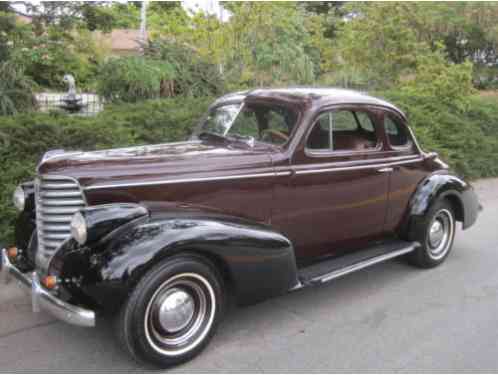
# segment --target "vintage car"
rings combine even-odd
[[[475,222],[481,206],[471,185],[448,171],[448,167],[436,154],[422,151],[408,127],[405,115],[391,103],[354,91],[326,88],[288,88],[284,89],[260,89],[229,94],[215,101],[186,142],[90,152],[57,150],[46,153],[38,165],[36,180],[21,184],[14,193],[14,203],[20,212],[16,227],[16,243],[2,251],[2,273],[6,279],[13,278],[30,289],[34,310],[43,309],[71,324],[92,327],[99,317],[115,318],[117,337],[134,359],[164,367],[185,361],[202,351],[216,330],[229,296],[244,305],[292,291],[321,284],[366,267],[400,256],[423,269],[441,264],[450,253],[458,220],[465,230]]]

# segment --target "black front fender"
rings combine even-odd
[[[244,304],[253,303],[276,295],[283,294],[298,283],[296,264],[292,244],[288,239],[268,226],[224,215],[210,214],[186,215],[182,213],[169,212],[168,215],[154,215],[109,239],[98,248],[77,249],[68,247],[67,258],[60,256],[60,263],[73,264],[71,272],[60,271],[67,278],[76,276],[74,272],[83,270],[80,290],[94,302],[106,309],[118,306],[145,273],[155,265],[172,255],[193,252],[211,259],[232,284],[238,302]],[[80,266],[73,265],[77,258]]]

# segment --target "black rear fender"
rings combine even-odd
[[[470,184],[457,176],[447,173],[435,173],[422,180],[418,186],[409,203],[408,212],[405,222],[406,226],[413,220],[417,220],[425,215],[432,204],[436,201],[442,199],[448,199],[451,203],[454,209],[455,215],[457,220],[462,222],[462,228],[465,229],[474,224],[476,220],[481,207],[476,194]]]

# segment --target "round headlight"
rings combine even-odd
[[[13,203],[16,208],[20,211],[23,211],[25,207],[25,200],[26,202],[25,194],[24,190],[20,184],[15,190],[13,196]]]
[[[83,215],[79,212],[78,212],[74,214],[74,215],[71,222],[71,234],[74,239],[81,245],[82,245],[86,242],[87,238],[87,228],[86,221]]]

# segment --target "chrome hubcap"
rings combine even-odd
[[[444,229],[442,222],[438,219],[436,219],[430,227],[429,240],[432,247],[435,247],[440,244],[445,234]]]
[[[194,300],[190,294],[178,288],[172,288],[166,292],[162,301],[159,306],[158,315],[160,325],[168,332],[177,332],[186,327],[194,316],[195,304]]]
[[[440,259],[445,256],[450,248],[454,232],[454,220],[451,212],[443,208],[442,210],[438,211],[434,217],[432,222],[429,227],[427,239],[427,248],[432,259]]]
[[[183,273],[170,278],[157,289],[151,298],[146,308],[144,325],[146,338],[152,348],[163,355],[174,356],[188,352],[201,343],[209,332],[213,323],[216,311],[216,299],[214,291],[208,280],[199,274],[191,273]]]

